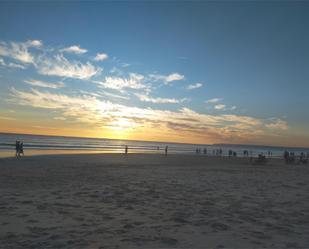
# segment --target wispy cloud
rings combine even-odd
[[[14,62],[6,63],[1,57],[0,60],[0,65],[3,66],[4,66],[12,68],[22,69],[26,69],[26,66],[21,64],[13,63]]]
[[[182,75],[178,73],[172,73],[168,75],[152,74],[150,74],[149,77],[151,80],[158,81],[162,81],[166,84],[168,84],[174,81],[179,81],[184,79],[185,78],[184,75]]]
[[[63,49],[59,50],[62,52],[72,53],[77,54],[83,54],[87,52],[87,49],[81,48],[80,45],[72,45],[74,46],[67,47]]]
[[[51,58],[49,57],[40,57],[38,58],[36,67],[39,73],[45,75],[50,75],[70,78],[83,79],[89,79],[95,75],[99,74],[103,69],[95,66],[88,62],[84,64],[78,61],[71,62],[67,59],[61,54],[58,54]]]
[[[266,127],[272,129],[279,130],[277,129],[282,130],[286,130],[288,129],[288,125],[286,121],[276,118],[272,118],[271,120],[270,118],[270,123],[266,124]]]
[[[191,84],[186,87],[187,90],[191,90],[199,88],[200,88],[204,85],[201,83],[197,83],[195,84]]]
[[[3,42],[0,43],[0,55],[3,56],[11,58],[23,63],[32,63],[34,62],[34,58],[28,50],[31,47],[38,47],[38,45],[42,43],[36,40],[32,41],[22,42],[13,42],[9,43]]]
[[[212,104],[220,102],[222,99],[223,98],[214,98],[210,99],[204,102],[207,103],[211,103]]]
[[[182,103],[188,100],[187,98],[178,99],[172,98],[163,98],[157,97],[159,98],[154,98],[148,95],[136,93],[135,94],[139,99],[141,101],[145,102],[160,103],[160,104],[164,103],[173,104]]]
[[[102,61],[108,59],[108,55],[105,53],[97,53],[95,57],[94,58],[95,61]]]
[[[222,110],[226,108],[226,105],[222,104],[218,104],[213,107],[217,110]]]
[[[249,116],[231,115],[216,115],[202,114],[194,111],[188,108],[182,108],[177,111],[161,110],[146,108],[132,107],[115,103],[108,101],[85,95],[77,96],[71,96],[46,92],[42,92],[34,89],[28,92],[19,90],[12,88],[10,101],[20,104],[40,108],[53,109],[61,112],[63,117],[74,119],[78,122],[91,124],[97,127],[102,127],[114,129],[118,126],[124,129],[129,129],[133,127],[138,130],[139,127],[150,129],[161,130],[173,136],[186,134],[197,138],[203,137],[203,139],[209,138],[223,140],[227,142],[235,141],[247,141],[246,139],[259,136],[271,135],[274,128],[283,130],[287,128],[285,121],[280,120],[272,121],[254,118]]]
[[[148,85],[143,83],[144,76],[139,74],[134,73],[130,73],[128,78],[122,77],[117,77],[111,76],[105,77],[105,79],[101,81],[95,81],[93,82],[104,88],[108,88],[117,90],[121,90],[126,88],[135,89],[144,89],[149,87]]]
[[[35,86],[46,88],[50,88],[55,89],[61,88],[65,86],[63,82],[53,83],[41,81],[40,80],[28,79],[30,80],[25,80],[24,82],[30,85]]]

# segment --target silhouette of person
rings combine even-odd
[[[167,156],[168,150],[168,146],[165,146],[165,156]]]
[[[208,149],[204,148],[203,152],[206,156],[207,152],[207,150]]]
[[[233,153],[232,150],[229,150],[228,155],[229,153],[229,159],[231,157]]]
[[[19,146],[19,153],[18,153],[20,157],[20,153],[21,154],[24,156],[23,142],[21,142]]]
[[[15,146],[16,152],[16,157],[20,156],[19,155],[20,145],[20,141],[16,140]]]
[[[129,146],[125,145],[125,154],[128,154],[128,147]]]

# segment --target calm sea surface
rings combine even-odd
[[[271,151],[273,157],[282,157],[284,150],[294,151],[297,155],[302,152],[309,153],[309,148],[295,148],[273,147],[246,145],[204,145],[157,142],[138,141],[128,140],[106,139],[67,137],[51,136],[35,135],[15,134],[0,133],[0,157],[15,156],[15,141],[19,140],[24,142],[24,150],[26,155],[52,154],[89,153],[124,153],[125,144],[129,149],[129,153],[164,153],[165,146],[168,146],[168,153],[177,154],[177,153],[186,154],[195,154],[197,148],[201,148],[201,155],[205,147],[207,150],[207,155],[215,155],[216,150],[222,149],[223,155],[224,156],[228,155],[228,151],[231,150],[236,151],[238,156],[243,156],[243,151],[247,150],[251,152],[253,156],[257,156],[259,153],[263,153],[267,155],[268,151]]]

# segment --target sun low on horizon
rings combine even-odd
[[[305,2],[159,2],[64,2],[0,2],[0,132],[69,136],[206,144],[219,143],[248,144],[309,147],[309,117],[307,109],[309,105],[309,47],[308,17],[309,4]]]

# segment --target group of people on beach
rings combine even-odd
[[[284,159],[287,164],[291,164],[295,163],[302,164],[307,164],[309,157],[309,153],[308,151],[306,156],[304,152],[301,152],[298,158],[298,160],[297,161],[297,157],[294,152],[285,151],[283,155]]]
[[[126,146],[125,144],[125,153],[127,156],[128,152],[128,148],[129,149],[127,144]],[[168,151],[168,146],[165,146],[165,154],[167,157]],[[158,151],[160,148],[159,146],[156,147]]]
[[[24,155],[23,142],[18,140],[17,139],[15,145],[16,153],[16,157],[20,157],[22,153],[23,157]]]

